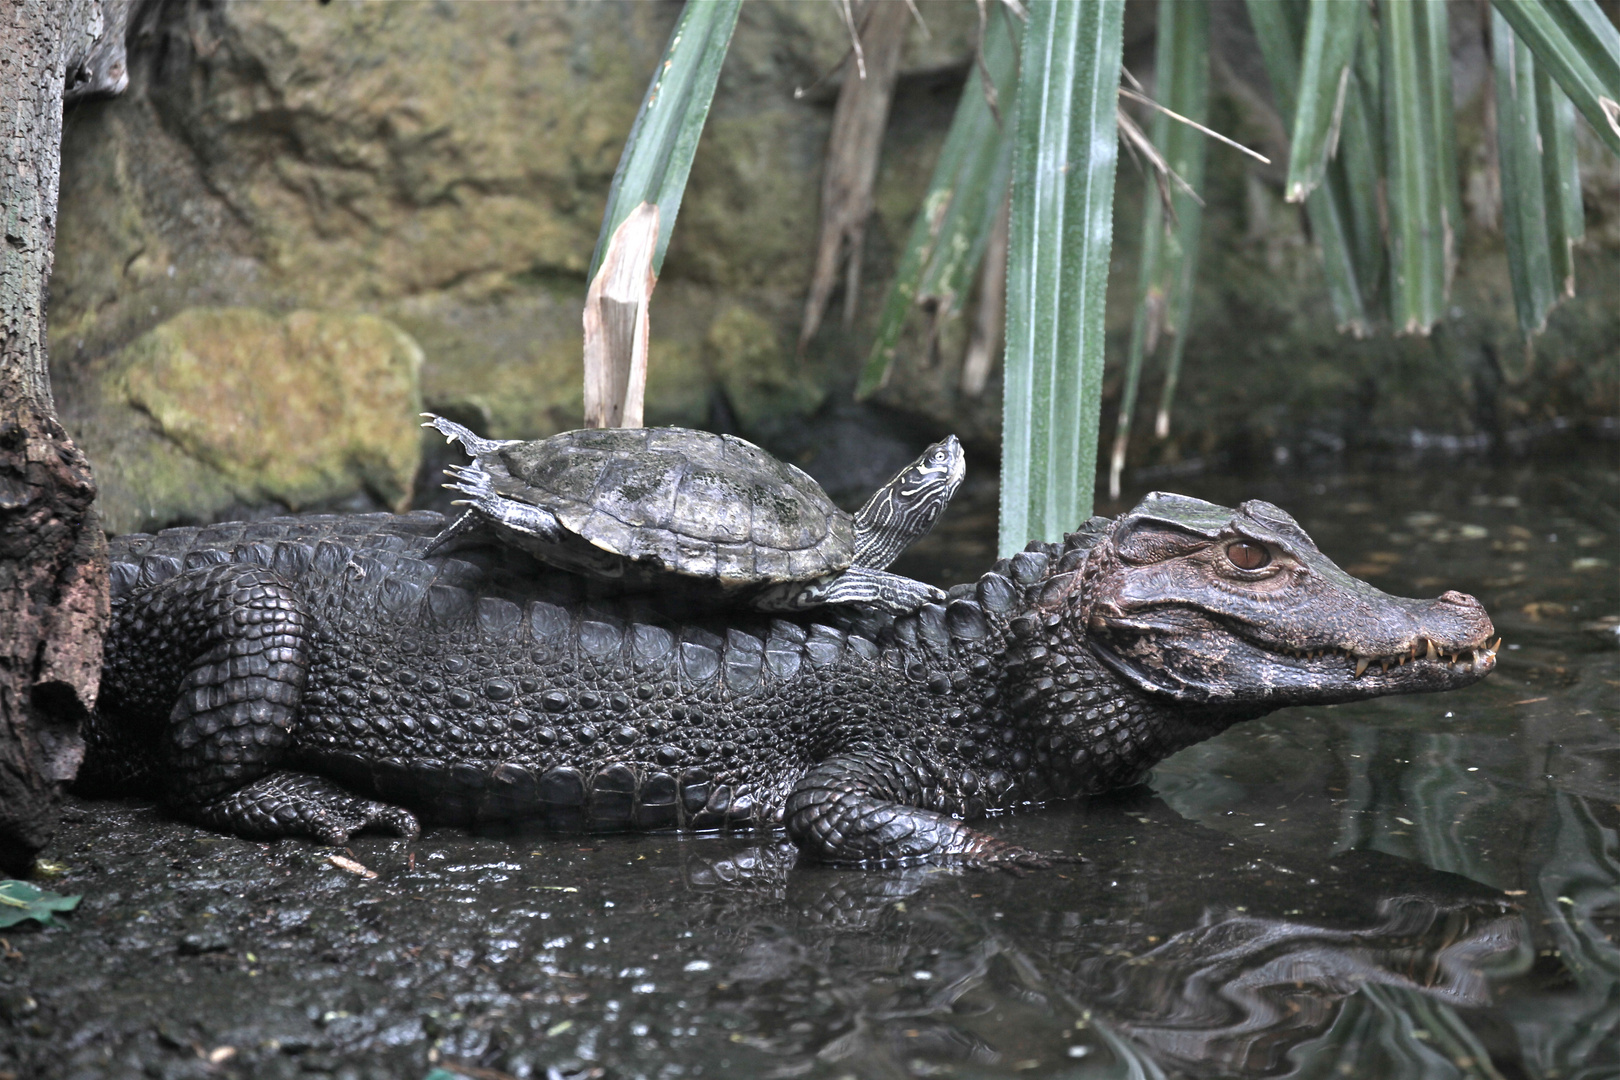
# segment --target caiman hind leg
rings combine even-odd
[[[837,865],[902,865],[920,861],[953,862],[980,868],[1035,869],[1075,857],[1039,853],[1001,841],[927,805],[936,802],[938,785],[921,762],[874,751],[857,751],[835,756],[815,765],[798,781],[785,806],[784,817],[789,836],[812,858]]]
[[[165,800],[177,813],[206,826],[259,840],[301,834],[335,844],[367,824],[414,836],[417,821],[405,810],[354,797],[327,779],[278,768],[292,744],[304,688],[313,626],[298,590],[275,572],[255,564],[228,563],[203,566],[179,574],[125,600],[107,637],[104,688],[98,723],[103,729],[125,725],[150,729]]]
[[[184,811],[199,824],[252,839],[270,839],[300,835],[338,846],[363,829],[376,828],[405,837],[415,837],[420,831],[415,817],[408,810],[353,795],[328,778],[286,770],[276,770],[238,789]]]

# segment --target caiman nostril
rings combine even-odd
[[[1453,590],[1449,590],[1438,597],[1439,601],[1461,606],[1476,608],[1484,607],[1477,599],[1470,595]]]

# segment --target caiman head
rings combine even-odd
[[[1450,690],[1475,682],[1493,670],[1498,642],[1492,646],[1493,625],[1479,601],[1452,590],[1431,601],[1393,597],[1346,573],[1325,556],[1293,518],[1268,502],[1248,501],[1235,510],[1175,494],[1152,493],[1095,539],[1069,598],[1086,627],[1087,647],[1127,681],[1150,693],[1224,709],[1263,712],[1290,705],[1335,703],[1391,694]]]

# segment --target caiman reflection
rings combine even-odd
[[[759,847],[722,861],[693,860],[687,884],[719,906],[718,921],[752,911],[753,923],[740,931],[742,959],[721,974],[729,1007],[751,1014],[777,1054],[859,1064],[858,1075],[928,1075],[952,1062],[1005,1069],[1066,1056],[1098,1065],[1109,1056],[1150,1076],[1269,1076],[1286,1072],[1331,1032],[1351,1002],[1382,992],[1417,997],[1446,1010],[1491,1004],[1485,971],[1525,950],[1524,920],[1500,894],[1463,878],[1374,853],[1353,853],[1328,861],[1275,856],[1179,818],[1155,799],[1132,796],[1097,814],[1104,828],[1122,833],[1118,846],[1093,848],[1098,860],[1073,873],[1043,875],[1039,896],[981,875],[954,878],[926,868],[857,875],[797,866],[788,845]],[[1119,876],[1143,865],[1162,865],[1167,872],[1122,890]],[[774,901],[785,909],[784,925],[760,922],[760,909]],[[1038,1028],[1069,1034],[1067,1046],[1030,1039]],[[833,970],[840,972],[836,987],[807,991]],[[1014,1018],[1013,1007],[1045,1016]]]

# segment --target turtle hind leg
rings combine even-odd
[[[469,547],[490,542],[494,539],[480,514],[470,509],[464,511],[432,539],[423,553],[424,557],[450,553]]]
[[[912,614],[928,603],[943,602],[946,594],[935,586],[890,572],[866,567],[853,566],[840,574],[805,587],[797,596],[797,606],[801,608],[823,605],[846,604],[875,608],[896,615]]]
[[[904,550],[929,532],[960,484],[965,472],[965,455],[959,442],[953,434],[928,447],[922,455],[876,491],[855,515],[855,546],[852,565],[883,570]]]
[[[443,486],[470,496],[455,503],[468,508],[460,517],[432,540],[425,554],[431,555],[482,542],[508,542],[543,558],[545,549],[560,542],[567,532],[555,515],[549,510],[502,496],[497,490],[492,476],[476,462],[466,466],[451,466],[445,471],[454,481]]]

